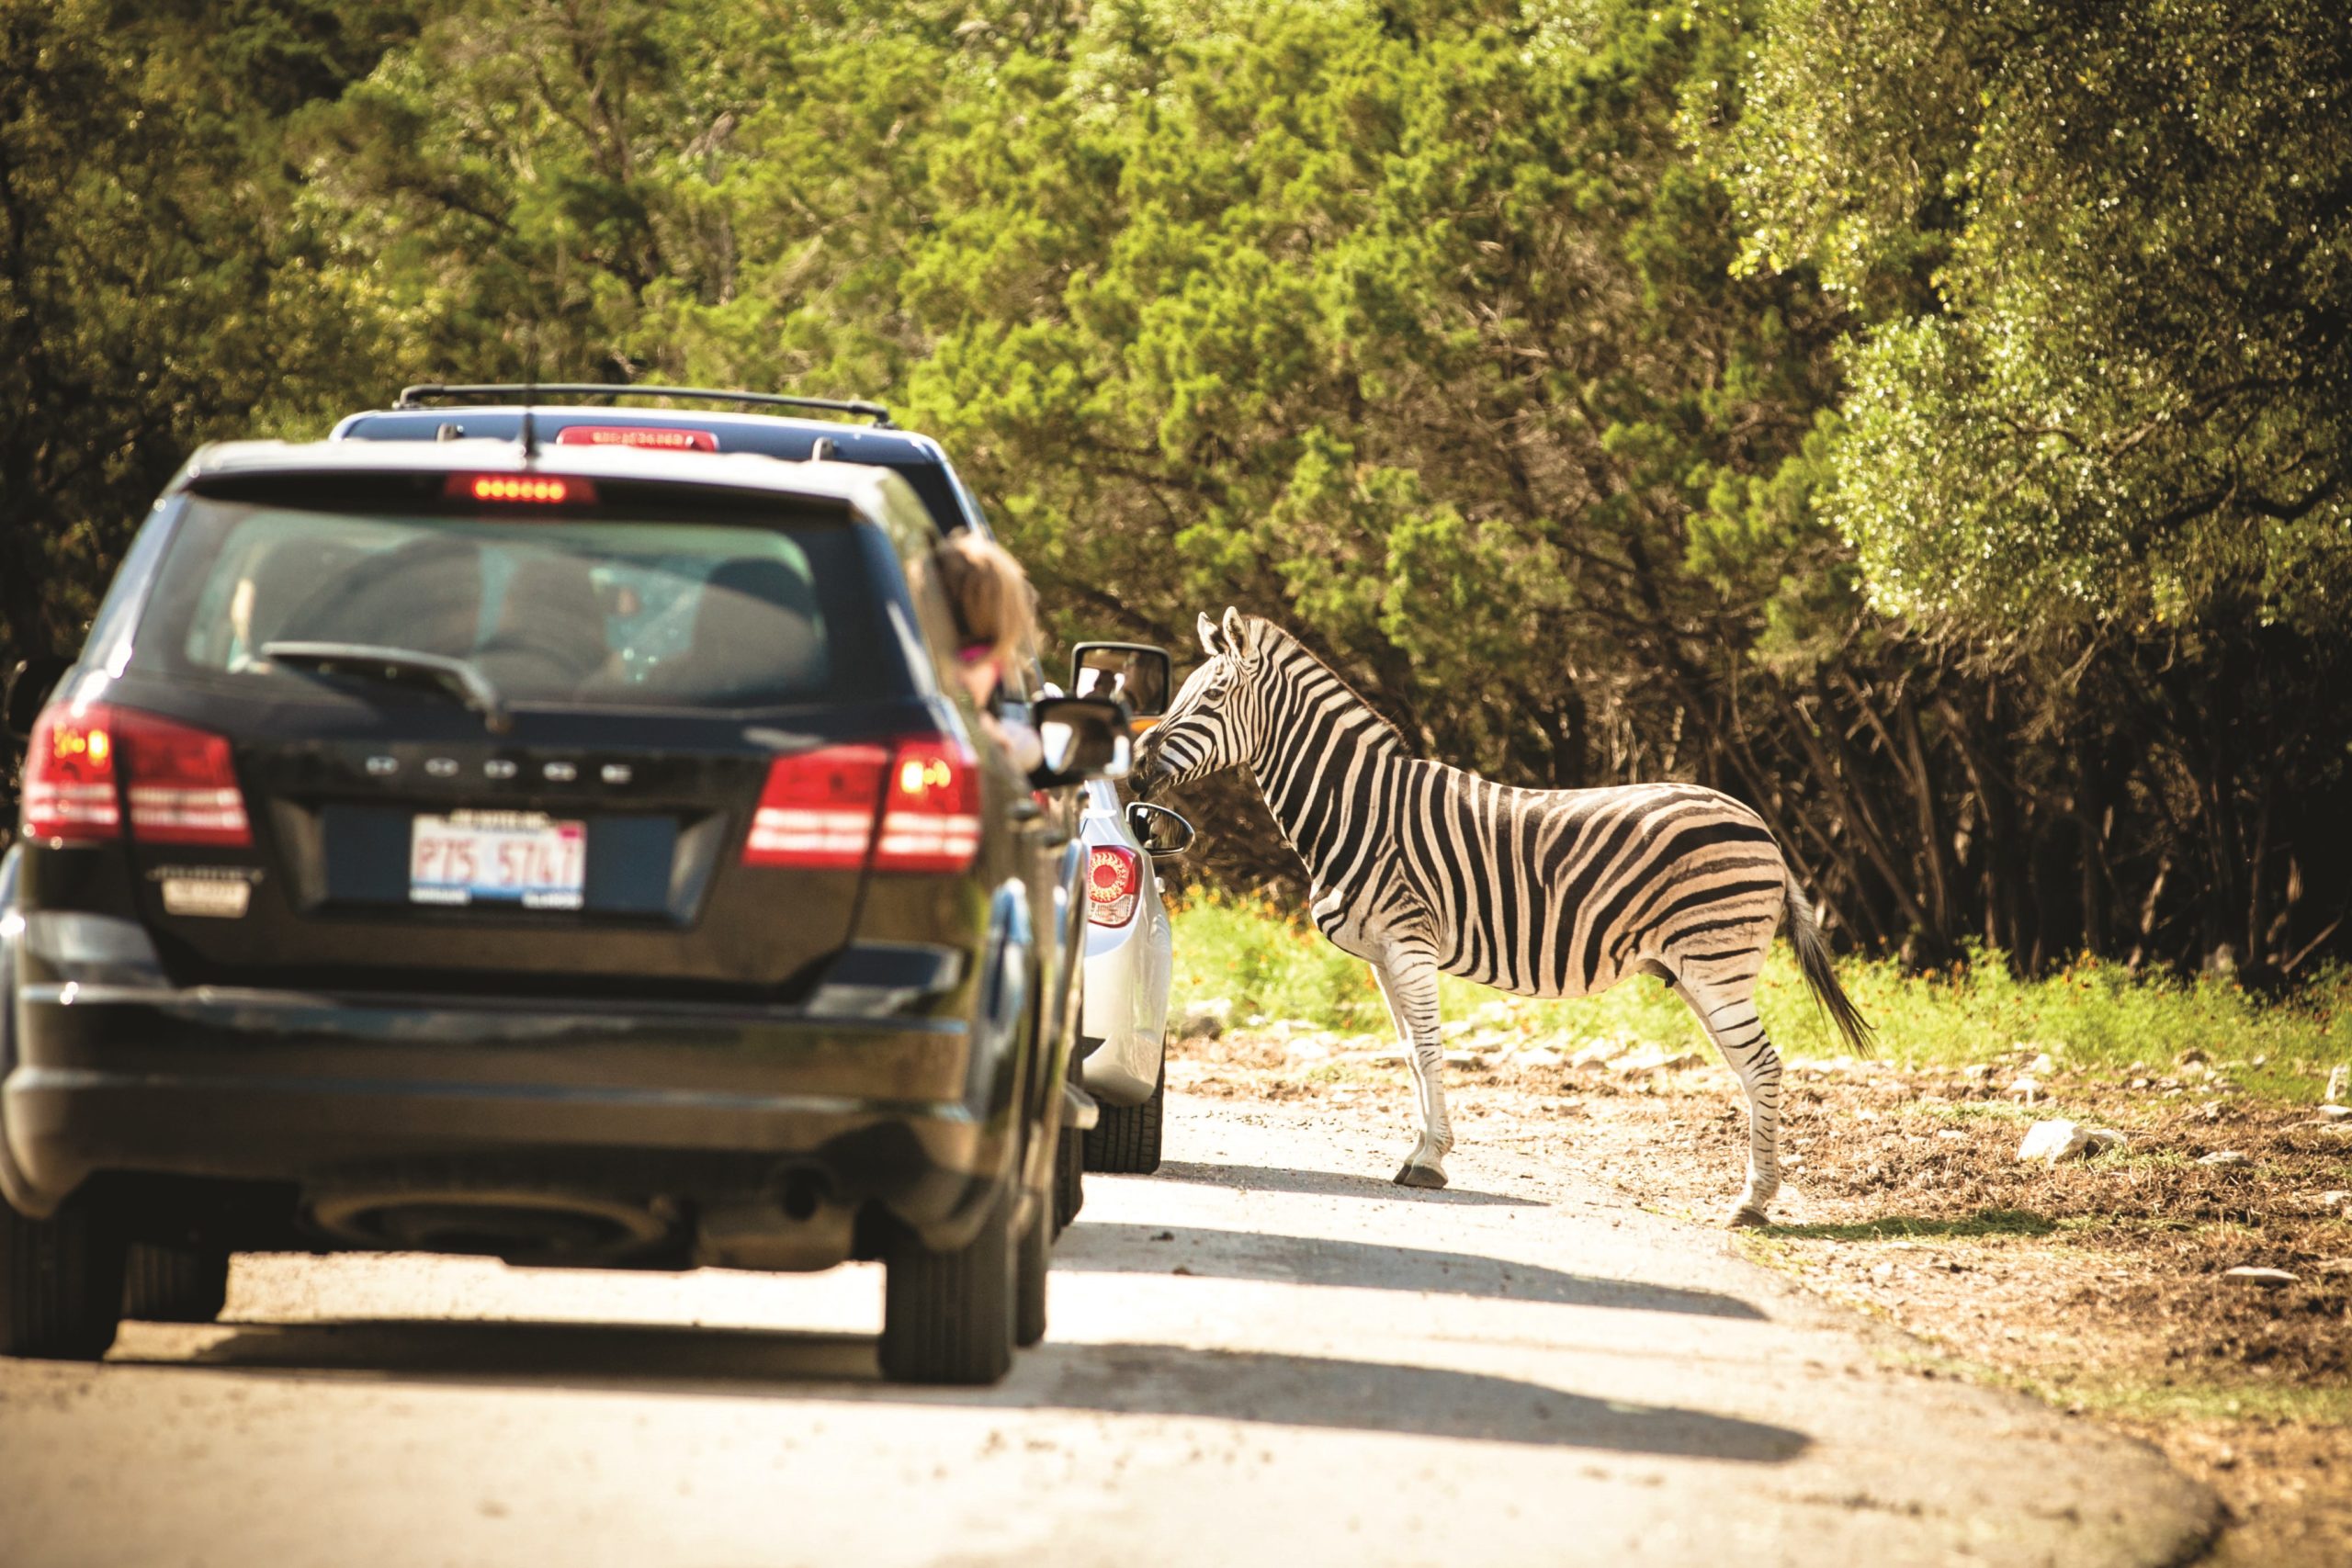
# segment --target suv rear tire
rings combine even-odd
[[[1074,1126],[1061,1129],[1060,1143],[1057,1150],[1054,1191],[1054,1228],[1057,1235],[1072,1223],[1082,1209],[1084,1201],[1083,1178],[1086,1167],[1085,1149],[1086,1134]]]
[[[198,1243],[133,1243],[128,1250],[122,1314],[127,1318],[157,1322],[202,1324],[215,1322],[225,1304],[231,1258],[226,1249]]]
[[[1014,1344],[1023,1348],[1036,1346],[1046,1335],[1046,1296],[1053,1231],[1050,1194],[1040,1194],[1033,1206],[1032,1222],[1024,1227],[1017,1248]]]
[[[85,1195],[71,1201],[49,1220],[29,1220],[0,1200],[0,1355],[96,1361],[114,1342],[122,1314],[126,1246],[106,1212]]]
[[[1016,1262],[1012,1221],[1018,1190],[1010,1179],[977,1235],[963,1247],[949,1253],[930,1252],[914,1235],[903,1234],[894,1241],[886,1258],[884,1324],[878,1350],[883,1375],[892,1382],[974,1385],[996,1382],[1011,1369],[1015,1323]]]
[[[1091,1171],[1123,1174],[1148,1174],[1157,1170],[1161,1161],[1162,1125],[1165,1099],[1165,1055],[1152,1093],[1143,1103],[1129,1107],[1102,1106],[1096,1126],[1084,1134],[1084,1169]]]

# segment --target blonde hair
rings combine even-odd
[[[985,643],[1001,660],[1012,661],[1027,655],[1036,638],[1035,592],[1020,564],[1000,544],[967,531],[952,536],[936,552],[941,585],[966,637],[972,643]]]

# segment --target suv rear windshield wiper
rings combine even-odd
[[[498,692],[479,667],[463,659],[387,646],[331,641],[269,641],[260,650],[265,659],[291,665],[393,681],[406,675],[424,675],[482,715],[486,729],[494,734],[505,734],[511,728],[511,718]]]

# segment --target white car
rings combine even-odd
[[[1115,783],[1094,779],[1086,784],[1080,833],[1088,849],[1086,885],[1089,904],[1077,1080],[1099,1108],[1094,1124],[1083,1133],[1085,1170],[1148,1174],[1160,1164],[1172,935],[1154,862],[1184,853],[1194,829],[1177,811],[1149,803],[1122,803]],[[1088,643],[1075,650],[1073,689],[1079,694],[1115,694],[1125,700],[1140,723],[1165,712],[1169,665],[1164,650],[1146,645]]]

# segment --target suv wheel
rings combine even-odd
[[[195,1242],[182,1243],[133,1243],[128,1250],[122,1315],[145,1321],[201,1324],[216,1321],[225,1303],[231,1257],[226,1249]]]
[[[1057,1235],[1072,1223],[1083,1207],[1083,1177],[1086,1167],[1085,1134],[1077,1128],[1064,1127],[1057,1151],[1054,1190],[1054,1228]]]
[[[96,1361],[115,1339],[121,1317],[126,1247],[107,1214],[85,1195],[71,1201],[49,1220],[29,1220],[0,1200],[0,1355]]]
[[[883,1375],[893,1382],[984,1385],[1000,1380],[1010,1369],[1014,1334],[1015,1247],[1011,1225],[1018,1188],[1010,1180],[976,1236],[962,1248],[947,1253],[930,1252],[915,1236],[903,1233],[893,1242],[886,1260],[884,1321],[879,1350]]]
[[[1040,1194],[1032,1206],[1032,1220],[1023,1230],[1016,1260],[1015,1344],[1024,1348],[1042,1342],[1046,1333],[1046,1290],[1053,1224],[1050,1194]]]
[[[1151,1096],[1139,1105],[1129,1107],[1102,1106],[1096,1126],[1084,1134],[1084,1168],[1091,1171],[1125,1174],[1148,1174],[1158,1169],[1161,1160],[1162,1122],[1165,1099],[1165,1055]]]

